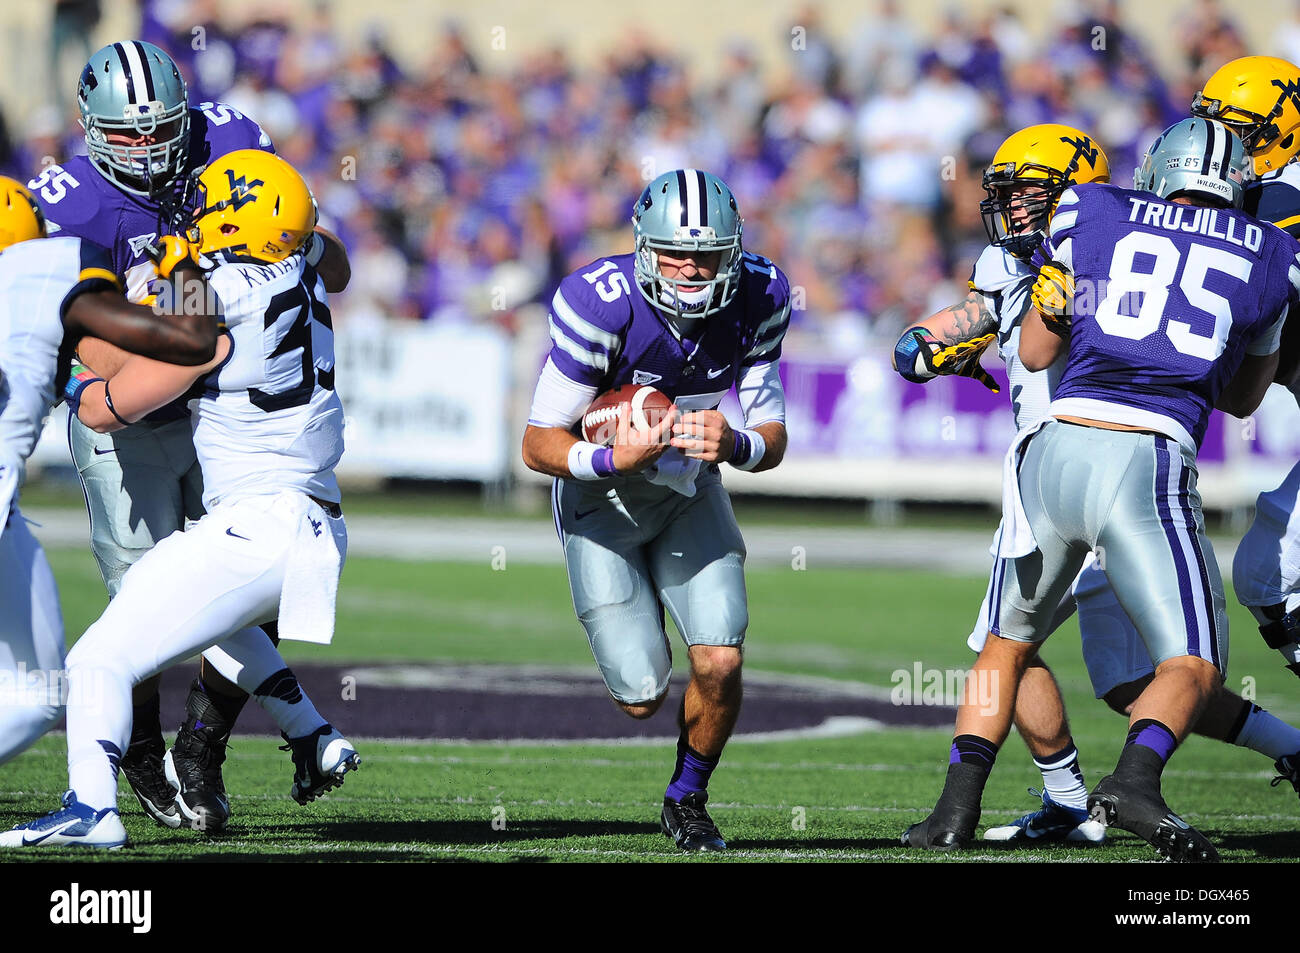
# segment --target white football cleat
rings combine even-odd
[[[109,849],[121,848],[127,844],[127,834],[116,808],[96,809],[78,801],[74,791],[69,790],[64,794],[61,807],[24,825],[20,825],[0,834],[0,847],[15,847],[58,846]]]
[[[294,780],[289,794],[298,804],[303,805],[342,784],[346,773],[359,768],[361,759],[347,740],[327,723],[309,735],[293,740],[282,734],[287,744],[280,749],[291,751],[295,769]]]

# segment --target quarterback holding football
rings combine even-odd
[[[706,809],[708,783],[740,710],[742,650],[748,619],[744,574],[745,547],[718,470],[722,464],[753,471],[778,466],[786,449],[785,408],[777,364],[790,313],[789,282],[772,262],[741,247],[742,220],[732,191],[712,173],[685,168],[660,175],[645,188],[633,207],[634,253],[599,259],[564,278],[553,298],[549,322],[552,346],[538,383],[523,444],[523,460],[531,468],[555,477],[552,502],[575,607],[610,695],[624,712],[637,719],[652,717],[668,695],[672,653],[663,622],[666,609],[688,647],[691,676],[680,706],[676,764],[664,796],[661,829],[684,851],[719,851],[727,846]],[[612,446],[580,438],[572,430],[603,403],[594,397],[633,384],[628,400],[616,399]],[[744,429],[734,430],[717,407],[734,385],[744,414]],[[637,390],[652,385],[664,398]]]

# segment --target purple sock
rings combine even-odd
[[[711,774],[719,762],[719,757],[709,758],[690,748],[684,738],[678,741],[676,766],[674,773],[665,793],[666,798],[679,802],[689,794],[699,791],[705,791]]]
[[[993,742],[978,736],[966,734],[954,737],[950,750],[950,757],[949,764],[961,763],[976,764],[987,772],[991,770],[997,754],[998,748]]]
[[[1139,745],[1150,749],[1158,755],[1162,764],[1167,761],[1177,746],[1177,740],[1168,727],[1153,719],[1143,719],[1134,723],[1129,730],[1125,747]]]

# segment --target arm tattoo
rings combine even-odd
[[[936,332],[936,338],[947,346],[971,340],[997,330],[998,324],[997,318],[984,306],[983,295],[971,290],[965,301],[945,309],[939,313],[946,316],[950,324],[940,332]]]

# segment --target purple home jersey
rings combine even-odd
[[[600,259],[564,278],[555,294],[550,315],[551,361],[568,380],[596,388],[598,393],[626,384],[650,384],[665,393],[684,411],[715,409],[746,369],[778,360],[790,315],[789,285],[785,276],[771,261],[756,254],[744,253],[735,297],[725,309],[700,321],[698,340],[679,336],[664,314],[649,304],[637,288],[633,254]]]
[[[49,166],[27,184],[45,212],[50,235],[75,235],[110,249],[114,271],[120,276],[129,299],[138,302],[145,298],[154,272],[144,247],[173,230],[158,202],[120,190],[93,166],[87,155],[72,157],[66,164]],[[251,148],[274,152],[270,139],[254,121],[222,103],[205,103],[189,110],[190,143],[187,161],[178,178],[185,182],[193,172],[206,166],[215,158],[237,150]],[[196,198],[192,195],[184,211],[191,212]]]
[[[1300,280],[1300,244],[1284,232],[1238,211],[1188,206],[1165,201],[1150,193],[1085,183],[1064,192],[1057,207],[1041,254],[1069,266],[1075,277],[1074,313],[1066,368],[1054,395],[1051,412],[1136,425],[1169,435],[1195,452],[1204,436],[1212,407],[1248,353],[1271,353],[1275,346],[1272,333],[1285,317]]]

